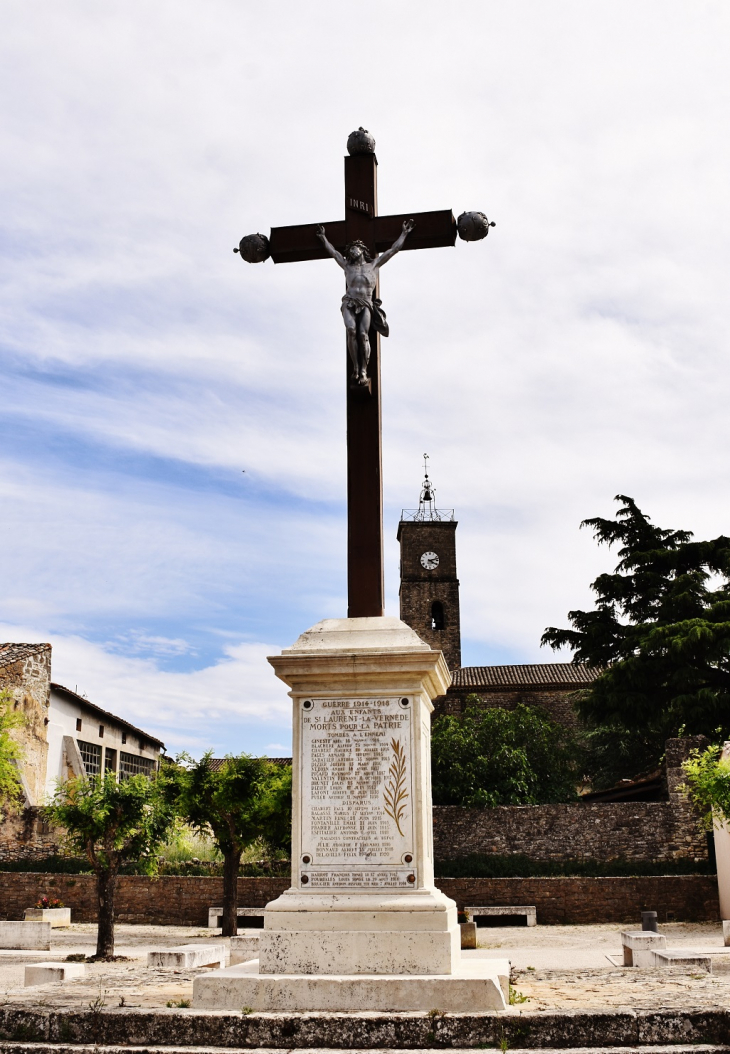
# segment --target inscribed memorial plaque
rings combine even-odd
[[[412,700],[398,697],[379,698],[307,699],[302,704],[301,745],[301,840],[300,885],[311,888],[374,888],[391,887],[414,888],[417,877],[414,866],[411,743]]]

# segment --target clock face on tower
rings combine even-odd
[[[429,570],[435,569],[439,563],[439,558],[437,554],[431,551],[429,551],[422,554],[420,558],[420,562],[424,569]]]

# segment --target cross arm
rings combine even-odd
[[[307,260],[330,258],[316,234],[317,224],[306,224],[272,228],[270,235],[270,247],[271,257],[275,263],[293,262]],[[345,221],[335,221],[323,224],[328,240],[339,252],[344,253],[346,238]]]
[[[457,231],[455,219],[450,209],[418,213],[408,213],[390,216],[377,216],[371,221],[374,237],[375,251],[382,252],[389,248],[401,233],[403,222],[408,219],[415,220],[415,227],[408,237],[401,251],[448,246],[455,245]],[[317,224],[307,224],[272,228],[270,234],[270,252],[274,263],[280,263],[329,258],[316,234]],[[339,252],[344,253],[347,238],[345,221],[335,221],[324,224],[328,240]]]
[[[407,213],[399,215],[375,217],[373,221],[376,251],[380,253],[391,247],[402,231],[403,222],[409,219],[414,219],[415,227],[408,236],[401,251],[450,246],[455,246],[457,231],[456,222],[451,209],[419,213]]]

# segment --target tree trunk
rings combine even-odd
[[[224,854],[224,862],[223,875],[224,879],[223,898],[222,936],[237,936],[238,876],[241,854],[242,850],[232,850]]]
[[[97,872],[98,921],[97,946],[96,957],[106,957],[114,955],[114,902],[117,880],[117,873],[116,868]]]

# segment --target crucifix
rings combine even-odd
[[[380,336],[389,333],[378,295],[378,268],[396,252],[455,245],[457,233],[466,242],[485,238],[492,223],[480,212],[463,213],[456,222],[451,210],[384,216],[377,215],[377,162],[374,138],[362,127],[348,138],[345,166],[345,219],[323,224],[318,223],[272,228],[269,239],[259,233],[242,238],[237,251],[249,263],[262,262],[270,256],[276,264],[332,257],[345,271],[347,286],[341,309],[347,330],[347,487],[348,509],[348,618],[384,615],[382,455],[380,376]]]

